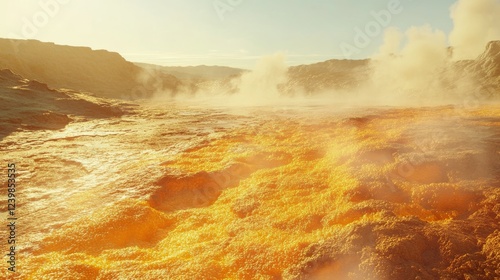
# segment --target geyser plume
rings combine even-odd
[[[380,48],[379,54],[374,55],[371,63],[372,71],[372,79],[370,82],[370,89],[378,93],[374,96],[384,103],[398,102],[397,103],[408,101],[414,102],[423,97],[434,97],[438,94],[443,91],[441,82],[438,78],[449,65],[449,58],[446,41],[446,35],[441,31],[432,29],[429,25],[422,27],[413,27],[404,33],[394,28],[390,28],[386,31],[384,44]]]
[[[262,105],[276,102],[281,98],[280,88],[287,80],[287,73],[288,69],[285,62],[285,56],[281,53],[277,53],[272,55],[262,57],[257,63],[253,71],[244,74],[233,81],[233,87],[236,88],[236,94],[232,96],[230,103],[244,105]]]
[[[484,50],[484,46],[489,42],[500,38],[500,1],[496,0],[459,0],[451,9],[451,17],[454,23],[454,28],[450,34],[449,39],[450,43],[454,48],[454,59],[459,60],[476,58]]]

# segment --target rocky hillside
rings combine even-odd
[[[160,66],[151,64],[139,63],[134,63],[143,68],[149,69],[153,68],[161,71],[166,74],[172,75],[182,80],[194,81],[224,79],[234,77],[240,75],[247,70],[242,69],[223,66],[208,66],[204,65],[194,66]]]
[[[307,65],[301,65],[293,67],[290,67],[288,72],[289,80],[287,86],[289,89],[300,88],[304,90],[306,94],[309,93],[321,92],[322,90],[335,89],[347,89],[355,87],[365,80],[368,72],[369,60],[329,60],[323,62]]]
[[[500,41],[493,41],[488,44],[484,53],[477,58],[468,68],[467,66],[467,71],[475,73],[477,77],[485,87],[492,89],[497,91],[500,90]]]
[[[20,40],[0,39],[0,69],[9,69],[28,79],[40,81],[54,88],[66,88],[93,93],[98,96],[116,98],[131,99],[147,97],[157,91],[161,90],[175,92],[182,82],[173,76],[165,74],[155,77],[154,81],[143,78],[144,69],[124,59],[120,54],[103,50],[93,50],[87,47],[75,47],[58,45],[51,43],[46,43],[34,40]],[[156,87],[161,84],[162,89]]]

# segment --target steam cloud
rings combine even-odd
[[[450,35],[449,39],[451,44],[454,48],[454,58],[458,60],[463,59],[474,59],[484,50],[484,46],[490,41],[500,39],[500,1],[496,0],[460,0],[451,8],[451,17],[454,23],[454,28]]]
[[[370,91],[376,92],[365,98],[375,98],[385,104],[390,103],[407,103],[415,105],[420,105],[432,103],[454,103],[459,102],[466,96],[476,91],[481,86],[472,74],[464,71],[455,65],[456,60],[475,59],[483,52],[487,43],[500,37],[500,2],[496,0],[460,0],[451,8],[454,25],[453,30],[448,37],[444,32],[428,26],[418,27],[412,27],[404,33],[394,28],[387,28],[385,35],[384,42],[377,54],[373,56],[371,66],[372,79],[368,85]],[[450,49],[448,42],[452,45]]]
[[[288,69],[285,62],[285,56],[281,53],[277,53],[273,55],[263,57],[258,61],[254,70],[244,74],[237,80],[233,81],[233,85],[237,88],[237,93],[232,100],[232,103],[246,105],[257,105],[268,104],[276,102],[280,99],[280,95],[279,86],[287,81],[287,73]]]
[[[391,28],[386,31],[384,44],[381,47],[379,53],[375,55],[372,61],[372,75],[371,88],[376,92],[376,96],[382,99],[384,103],[392,101],[402,102],[407,100],[414,102],[414,98],[421,98],[427,95],[435,96],[438,91],[442,91],[440,82],[436,77],[441,74],[449,64],[449,57],[446,46],[446,35],[441,31],[433,29],[429,26],[422,27],[413,27],[404,33],[396,29]],[[406,44],[402,46],[403,39],[406,39]]]

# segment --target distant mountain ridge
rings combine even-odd
[[[313,64],[294,66],[289,68],[288,73],[289,78],[286,86],[290,91],[299,87],[304,90],[306,94],[309,93],[319,92],[323,90],[334,89],[347,89],[357,87],[366,77],[370,60],[366,59],[362,60],[341,60],[333,59]]]
[[[64,46],[32,40],[20,40],[0,39],[0,69],[5,68],[31,80],[37,80],[53,88],[66,88],[89,92],[101,97],[128,99],[138,99],[151,97],[155,94],[169,94],[186,93],[191,94],[196,92],[231,93],[236,92],[234,80],[249,70],[220,66],[192,66],[182,67],[162,66],[140,63],[133,63],[124,59],[120,54],[103,50],[93,50],[87,47],[78,47]],[[287,82],[280,89],[286,94],[297,92],[308,95],[335,90],[349,90],[358,87],[368,79],[370,74],[371,60],[337,60],[333,59],[313,64],[288,67]],[[487,45],[484,52],[476,59],[456,62],[449,70],[461,73],[465,76],[473,76],[481,85],[489,88],[491,93],[498,98],[500,89],[500,41],[493,41]],[[448,81],[451,85],[455,81]]]
[[[80,91],[90,92],[96,95],[104,97],[129,99],[137,97],[137,92],[141,92],[142,97],[147,97],[147,93],[142,89],[148,86],[137,80],[143,69],[124,59],[120,54],[103,50],[93,50],[88,47],[81,47],[65,46],[33,40],[22,40],[0,39],[0,68],[8,69],[28,79],[41,81],[54,88],[68,88]],[[175,92],[181,83],[176,77],[169,75],[161,75],[162,83],[166,90]]]

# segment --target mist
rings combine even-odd
[[[373,56],[371,63],[371,79],[368,83],[369,88],[373,93],[375,98],[384,103],[417,102],[424,97],[427,101],[430,96],[435,100],[443,90],[440,80],[436,78],[449,66],[449,57],[446,47],[446,36],[441,30],[436,30],[429,26],[422,27],[412,27],[404,33],[396,29],[389,28],[385,34],[384,43],[380,48],[379,52]]]
[[[374,99],[385,104],[431,105],[463,103],[463,100],[472,96],[480,102],[481,97],[478,93],[482,86],[478,78],[478,74],[464,68],[466,64],[457,64],[458,60],[473,60],[483,53],[488,42],[500,38],[500,2],[495,0],[460,0],[451,7],[451,15],[454,25],[452,32],[448,35],[441,31],[430,26],[412,27],[404,32],[394,28],[388,28],[385,32],[384,42],[377,53],[371,58],[371,77],[364,91],[374,91],[373,95],[364,95],[363,98]]]
[[[242,76],[232,81],[232,85],[236,88],[236,92],[228,102],[234,105],[262,105],[279,102],[282,97],[280,90],[280,86],[287,82],[287,74],[288,68],[285,61],[285,55],[282,53],[278,53],[271,55],[262,57],[256,64],[255,68],[251,71],[243,74]]]

